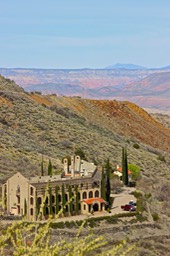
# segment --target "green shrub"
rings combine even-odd
[[[154,213],[153,212],[152,217],[154,221],[158,221],[159,220],[159,216],[158,213]]]
[[[140,167],[135,165],[131,163],[128,164],[128,168],[132,173],[132,180],[137,180],[140,176],[140,172],[141,168]]]
[[[135,196],[137,198],[141,198],[142,197],[142,193],[138,191],[134,191],[130,193]]]
[[[116,224],[118,221],[118,217],[111,216],[111,217],[107,219],[107,222],[110,224]]]
[[[145,199],[147,199],[147,200],[151,198],[152,196],[152,194],[150,193],[148,193],[144,195]]]
[[[161,155],[159,155],[157,159],[161,161],[166,162],[165,157]]]
[[[51,228],[56,229],[61,228],[59,229],[64,229],[65,227],[65,223],[63,222],[52,222],[51,224]]]
[[[142,222],[147,221],[147,217],[142,215],[143,214],[137,214],[136,217],[137,221]]]
[[[136,149],[139,149],[140,148],[139,144],[135,143],[134,145],[133,143],[133,147]]]

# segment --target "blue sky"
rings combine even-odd
[[[17,67],[50,68],[102,68],[109,65],[117,63],[130,63],[142,65],[148,67],[157,67],[170,65],[170,0],[144,0],[140,1],[132,0],[47,0],[28,0],[9,0],[5,1],[1,0],[0,5],[0,67]]]

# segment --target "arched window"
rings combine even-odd
[[[96,198],[99,197],[99,191],[97,189],[95,192],[95,196]]]
[[[46,197],[45,204],[48,204],[48,197]]]
[[[58,201],[61,202],[61,195],[59,193],[58,197]]]
[[[34,189],[33,191],[33,187],[31,187],[30,190],[30,195],[33,195]]]
[[[42,199],[43,198],[39,197],[37,199],[37,213],[39,214],[40,213],[40,209],[42,201]]]
[[[93,198],[93,192],[91,190],[89,193],[89,198]]]
[[[84,200],[85,199],[87,198],[87,193],[85,192],[84,191],[82,196]]]
[[[68,201],[68,197],[66,193],[65,195],[65,197],[66,203]]]
[[[42,198],[40,197],[38,197],[37,200],[38,205],[41,205],[42,202]]]
[[[49,214],[49,210],[47,206],[45,209],[45,214],[48,215]]]
[[[68,212],[68,206],[67,204],[65,210],[66,208],[66,212]]]
[[[34,201],[33,197],[31,197],[30,200],[30,204],[33,205]]]
[[[55,214],[55,207],[53,205],[52,209],[52,213]]]
[[[33,216],[33,208],[31,208],[30,211],[30,215]]]
[[[52,203],[55,203],[55,196],[53,194],[51,198],[52,199]]]

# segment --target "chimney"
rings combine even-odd
[[[67,174],[68,174],[68,159],[66,158],[64,158],[64,173]]]
[[[75,159],[75,171],[79,173],[80,173],[80,165],[81,161],[80,156],[76,156]]]

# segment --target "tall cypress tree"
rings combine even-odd
[[[64,184],[62,184],[62,201],[63,213],[65,213],[66,212],[65,207],[66,202],[65,195],[65,191]]]
[[[49,159],[48,168],[48,175],[51,176],[52,176],[52,166],[51,159]]]
[[[105,201],[106,199],[106,192],[105,181],[105,177],[104,170],[102,167],[102,174],[101,187],[101,196]]]
[[[128,174],[128,164],[127,155],[127,151],[125,147],[125,174],[126,172],[125,179],[125,185],[128,185],[129,181]]]
[[[49,208],[50,212],[49,210],[51,216],[52,214],[52,189],[53,188],[49,187],[49,206],[50,210]]]
[[[68,188],[69,196],[69,201],[70,199],[69,208],[70,213],[72,216],[73,210],[73,200],[72,196],[73,198],[72,188],[70,184]]]
[[[57,185],[55,189],[56,203],[55,201],[56,205],[56,214],[58,214],[59,210],[58,194],[59,188]]]
[[[43,163],[44,165],[43,153],[42,155],[41,168],[41,176],[44,176],[44,168]]]
[[[25,198],[24,200],[24,214],[26,217],[27,213],[27,202]]]
[[[123,146],[122,148],[122,180],[124,185],[125,183],[125,160],[124,157],[125,159],[124,150],[125,150]]]
[[[106,177],[106,200],[108,203],[110,207],[111,203],[111,200],[110,195],[111,191],[110,186],[110,177],[112,168],[110,162],[110,161],[108,158],[105,165]]]
[[[127,155],[127,151],[125,147],[123,147],[122,150],[122,180],[125,186],[126,185],[127,187],[128,183],[128,166]]]
[[[79,204],[78,191],[78,187],[77,184],[75,188],[76,198],[76,214],[80,213],[79,212]]]

